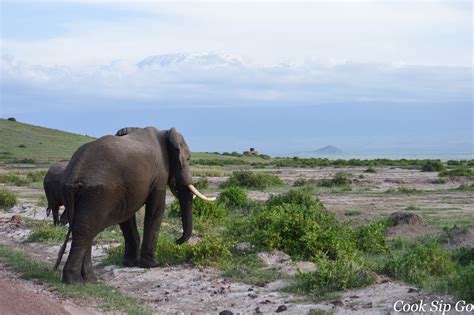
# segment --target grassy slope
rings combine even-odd
[[[83,144],[94,140],[94,138],[43,127],[31,125],[19,122],[12,122],[4,119],[0,119],[0,162],[12,162],[16,160],[27,159],[32,159],[38,163],[50,163],[64,159],[69,159],[76,149]],[[243,159],[248,162],[266,162],[262,159],[257,157],[240,157],[226,156],[204,152],[194,152],[192,158],[195,159]],[[26,147],[19,147],[23,145]]]
[[[85,143],[92,141],[95,138],[75,134],[53,129],[30,125],[19,122],[14,122],[3,119],[0,119],[0,162],[12,162],[16,160],[27,159],[31,159],[38,163],[49,163],[64,159],[69,159],[78,147]]]

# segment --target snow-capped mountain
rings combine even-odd
[[[205,66],[240,66],[244,64],[243,59],[239,56],[224,53],[204,52],[198,52],[196,53],[186,53],[166,54],[150,56],[137,63],[138,68],[157,67],[166,67],[174,65],[185,64]]]

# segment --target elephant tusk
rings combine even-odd
[[[207,197],[203,195],[192,185],[188,185],[188,187],[193,194],[198,197],[204,200],[209,201],[213,201],[217,199],[214,197]]]

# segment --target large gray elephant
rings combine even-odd
[[[93,238],[108,226],[119,223],[125,239],[125,253],[123,262],[125,266],[155,267],[159,264],[154,259],[158,234],[165,209],[165,199],[167,186],[178,199],[181,207],[183,234],[176,242],[180,244],[188,240],[192,232],[192,200],[194,195],[206,200],[213,200],[202,195],[192,184],[192,177],[189,162],[191,153],[182,135],[173,128],[169,130],[159,130],[153,127],[145,128],[125,128],[117,132],[116,136],[106,136],[81,146],[74,154],[61,180],[61,192],[68,212],[69,229],[66,242],[72,232],[72,243],[68,258],[63,269],[63,283],[76,283],[95,280],[91,262],[91,249]],[[145,213],[143,242],[140,250],[140,241],[136,223],[135,214],[144,203]],[[64,251],[65,242],[58,257],[57,266]]]
[[[65,161],[60,161],[51,166],[48,170],[43,181],[43,185],[48,204],[46,211],[46,215],[49,216],[52,211],[54,225],[63,224],[63,225],[67,223],[67,216],[66,209],[62,214],[60,219],[59,216],[59,208],[64,205],[61,195],[61,187],[60,185],[62,176],[69,162],[68,160],[63,160]]]

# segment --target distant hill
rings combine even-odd
[[[329,145],[318,149],[314,151],[308,152],[309,153],[316,155],[329,155],[333,156],[336,155],[340,155],[344,154],[344,152],[335,146]]]
[[[0,162],[49,163],[64,159],[69,159],[78,147],[85,143],[92,141],[94,138],[62,131],[13,121],[9,121],[5,119],[0,119]]]

